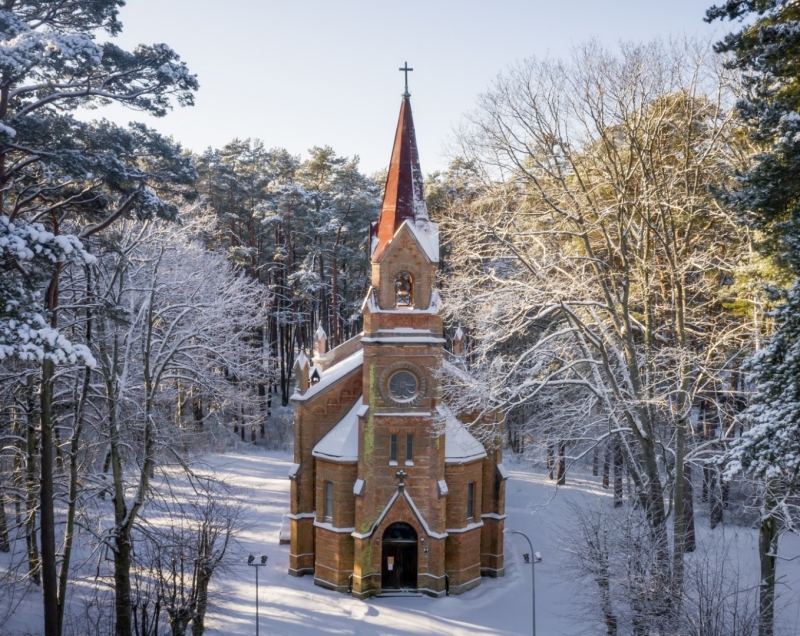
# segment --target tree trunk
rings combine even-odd
[[[204,636],[204,620],[208,604],[208,589],[211,577],[211,573],[207,571],[204,566],[198,564],[199,570],[197,581],[197,598],[195,614],[192,625],[192,636]]]
[[[710,514],[710,528],[714,529],[722,522],[724,517],[722,495],[719,482],[720,478],[719,472],[716,468],[712,468],[711,471],[709,486]]]
[[[623,470],[624,466],[623,461],[623,453],[619,442],[617,441],[614,445],[613,453],[614,475],[614,507],[621,507],[623,504]]]
[[[131,545],[128,533],[122,524],[118,523],[115,536],[114,565],[115,599],[116,616],[115,631],[115,636],[132,636],[132,612],[130,575],[131,563]]]
[[[604,450],[603,472],[602,479],[602,486],[605,490],[609,488],[610,466],[610,461],[611,453],[610,448],[607,444]]]
[[[596,445],[593,450],[592,471],[592,476],[597,477],[599,474],[599,446]]]
[[[682,599],[683,589],[685,544],[686,532],[685,483],[685,452],[686,422],[680,421],[676,425],[675,458],[673,541],[673,565],[671,587],[674,614],[676,616]]]
[[[558,457],[556,467],[556,481],[557,485],[566,485],[566,465],[565,456],[566,442],[561,441],[558,445]]]
[[[56,565],[54,507],[53,462],[52,387],[54,372],[54,363],[46,358],[42,363],[42,381],[40,389],[41,418],[40,435],[40,510],[41,562],[45,636],[59,636],[58,625],[58,585]]]
[[[202,395],[197,388],[192,394],[192,408],[195,430],[202,430],[204,418]]]
[[[684,550],[686,553],[694,552],[696,548],[696,541],[695,526],[693,510],[693,486],[691,465],[685,462],[684,467],[684,490],[683,494],[684,504],[684,525],[685,529]]]
[[[554,447],[552,444],[548,444],[547,449],[547,460],[548,478],[552,481],[554,478],[554,466],[555,462],[554,457]]]
[[[38,450],[35,421],[35,414],[32,401],[29,401],[27,411],[26,460],[26,539],[29,571],[33,582],[37,585],[41,585],[41,567],[40,556],[36,532],[38,507],[37,505],[39,494],[36,482],[38,472],[37,465],[37,458]],[[30,376],[28,385],[30,397],[33,389],[33,378]]]
[[[7,518],[5,508],[5,495],[0,489],[0,552],[7,553],[10,551],[10,546],[8,534]]]
[[[331,297],[331,332],[330,336],[331,340],[329,344],[331,349],[335,348],[340,342],[339,336],[338,295],[338,265],[335,255],[332,259]]]
[[[63,633],[63,625],[70,564],[71,560],[77,502],[78,480],[78,455],[80,436],[82,431],[83,415],[90,386],[91,371],[87,366],[84,370],[84,379],[80,399],[74,414],[73,431],[70,441],[69,468],[69,496],[66,527],[64,533],[64,545],[63,554],[59,576],[58,601],[58,626],[59,634]]]
[[[758,545],[759,549],[760,567],[759,610],[759,636],[774,636],[774,607],[779,524],[774,512],[776,503],[771,484],[767,484],[764,500],[762,519],[760,523]]]

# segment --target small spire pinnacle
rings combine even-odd
[[[398,70],[403,71],[405,75],[405,90],[402,96],[407,99],[411,97],[408,88],[408,72],[414,70],[413,68],[409,68],[406,61],[404,63],[404,67],[399,68]]]

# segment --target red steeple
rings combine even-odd
[[[386,185],[382,209],[377,225],[377,244],[373,252],[373,257],[378,259],[399,228],[405,220],[429,220],[424,197],[422,178],[409,96],[407,92],[403,97]]]

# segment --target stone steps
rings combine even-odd
[[[396,590],[389,590],[380,593],[375,596],[378,598],[392,598],[401,597],[405,598],[414,597],[420,597],[425,596],[421,593],[416,590],[407,590],[400,589]]]

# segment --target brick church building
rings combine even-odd
[[[392,590],[415,590],[435,596],[462,593],[480,584],[482,576],[503,576],[504,491],[507,474],[501,462],[500,416],[491,419],[499,443],[486,446],[478,441],[454,410],[443,402],[439,385],[440,373],[463,371],[463,332],[456,332],[452,353],[444,350],[442,303],[434,283],[439,257],[438,227],[428,219],[408,91],[403,96],[380,218],[371,228],[371,285],[362,306],[364,332],[328,352],[323,329],[316,332],[313,362],[301,353],[295,366],[299,388],[292,398],[295,404],[294,463],[291,470],[291,529],[289,573],[298,576],[312,573],[316,584],[361,598]],[[461,413],[465,423],[473,419]]]

